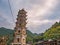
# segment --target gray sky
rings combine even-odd
[[[60,20],[60,0],[9,0],[10,1],[11,9],[12,7],[13,16],[15,17],[12,17],[9,7],[8,0],[4,0],[0,0],[0,27],[4,27],[12,29],[15,27],[16,17],[17,19],[16,15],[17,16],[19,9],[20,9],[24,8],[27,12],[27,19],[28,17],[27,22],[28,22],[27,25],[28,30],[32,31],[34,33],[40,33],[44,32],[44,31],[52,26],[52,24],[56,23],[55,22]],[[12,18],[14,18],[14,22],[13,19]]]

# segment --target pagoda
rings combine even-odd
[[[24,9],[20,9],[22,10],[19,10],[17,17],[16,27],[15,28],[14,37],[12,45],[26,45],[26,23],[27,25],[26,21],[27,19],[26,16],[27,16],[26,13],[27,13]]]

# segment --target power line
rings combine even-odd
[[[12,9],[10,3],[10,1],[8,0],[9,7],[11,12],[13,23],[14,21],[15,23],[13,14]]]

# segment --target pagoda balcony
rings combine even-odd
[[[21,20],[25,21],[28,19],[26,18],[18,18],[15,20],[19,21],[23,21]]]
[[[16,35],[16,38],[21,38],[21,36],[20,35]]]
[[[17,15],[17,17],[26,17],[28,16],[24,14],[21,14]]]

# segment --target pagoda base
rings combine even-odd
[[[11,43],[11,45],[21,45],[21,43]]]
[[[11,45],[25,45],[27,44],[16,43],[11,43]]]

